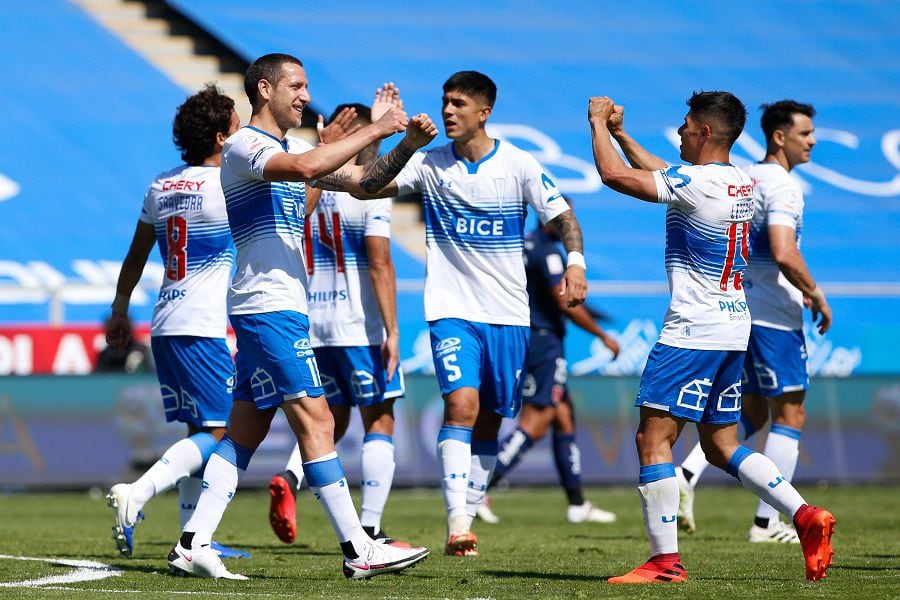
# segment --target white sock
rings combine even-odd
[[[212,537],[220,522],[229,503],[235,494],[239,480],[245,471],[215,452],[210,458],[204,471],[202,486],[202,491],[196,505],[194,512],[184,527],[184,532],[194,532],[193,547],[201,546],[210,544]]]
[[[792,481],[796,467],[799,454],[799,447],[800,431],[790,427],[778,424],[773,424],[766,441],[764,455],[769,458],[780,472],[785,480]],[[757,518],[768,519],[770,523],[778,518],[778,511],[761,499],[756,512]]]
[[[358,554],[362,553],[366,543],[371,541],[362,528],[349,491],[349,485],[344,475],[336,452],[332,452],[302,464],[310,489],[325,511],[340,543],[350,542]]]
[[[681,465],[682,469],[690,471],[693,475],[689,482],[690,487],[693,489],[699,480],[701,475],[709,464],[699,442],[692,449]]]
[[[806,502],[791,484],[781,474],[773,462],[765,456],[740,446],[730,460],[726,470],[731,474],[737,476],[743,486],[783,514],[790,520],[799,508]]]
[[[362,488],[362,509],[360,518],[361,524],[365,527],[372,527],[377,534],[381,529],[381,521],[385,506],[392,486],[395,469],[394,452],[394,444],[389,436],[381,434],[369,434],[365,436],[361,452]]]
[[[139,511],[149,499],[174,487],[180,479],[188,476],[202,467],[204,460],[200,449],[194,441],[188,437],[177,442],[167,449],[161,458],[153,465],[132,486],[131,504]]]
[[[466,499],[466,509],[468,518],[469,529],[476,515],[478,508],[482,503],[486,494],[487,488],[497,462],[497,454],[472,454],[470,473]]]
[[[676,517],[679,503],[679,492],[672,462],[655,465],[641,466],[641,483],[638,488],[640,494],[645,525],[650,545],[650,556],[654,557],[658,555],[678,552],[677,525]]]
[[[244,474],[255,450],[236,443],[226,434],[218,444],[214,453],[210,456],[203,473],[202,490],[193,513],[183,529],[184,533],[194,533],[192,547],[203,546],[211,543],[212,537],[220,522],[229,503],[234,496],[240,477]]]
[[[441,465],[443,478],[442,483],[448,520],[467,515],[466,507],[467,487],[471,466],[471,445],[456,439],[446,439],[438,443],[438,459]]]
[[[179,497],[180,530],[184,530],[185,526],[193,514],[202,491],[202,481],[201,477],[192,476],[181,479],[177,484]]]
[[[294,474],[297,480],[296,492],[300,490],[302,482],[304,478],[303,465],[303,460],[300,452],[299,445],[295,444],[286,466],[285,470]]]

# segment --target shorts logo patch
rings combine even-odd
[[[730,386],[719,395],[717,405],[717,410],[721,412],[736,412],[741,410],[741,386],[740,381]]]
[[[439,357],[452,352],[455,352],[461,349],[461,339],[457,337],[450,337],[442,340],[436,344],[434,348],[435,356]]]
[[[379,387],[373,374],[363,370],[353,370],[350,382],[353,389],[354,396],[359,399],[364,399],[371,398],[380,393]]]
[[[303,357],[315,354],[314,353],[309,339],[304,338],[298,340],[294,342],[293,346],[297,351],[296,355],[299,357]]]
[[[250,379],[253,396],[255,401],[259,401],[276,395],[277,391],[276,386],[273,379],[265,369],[257,368]]]
[[[778,388],[778,382],[777,373],[772,369],[763,363],[754,361],[753,366],[757,379],[758,384],[761,389],[770,390],[774,390]]]
[[[711,379],[706,378],[702,379],[695,379],[681,388],[677,401],[677,406],[701,412],[703,411],[709,394],[712,383]]]

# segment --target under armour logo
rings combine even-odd
[[[661,516],[662,523],[670,523],[675,522],[676,518],[676,515],[666,516],[665,515]]]
[[[783,478],[779,476],[774,480],[768,483],[767,486],[773,489],[785,480]]]

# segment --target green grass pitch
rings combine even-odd
[[[745,541],[756,499],[737,486],[700,486],[696,504],[698,533],[680,536],[680,549],[691,580],[681,585],[612,586],[604,578],[626,572],[648,557],[637,492],[634,487],[590,488],[587,497],[620,515],[617,524],[568,524],[565,519],[564,495],[556,488],[516,488],[494,494],[494,508],[502,520],[499,525],[475,524],[482,556],[475,558],[443,557],[444,525],[443,499],[438,490],[395,490],[390,500],[384,525],[390,534],[433,549],[428,561],[399,575],[385,575],[369,581],[348,581],[341,575],[339,551],[324,514],[306,489],[299,496],[298,542],[285,546],[272,535],[267,522],[268,495],[261,491],[241,490],[233,501],[216,536],[218,541],[252,552],[253,558],[227,561],[230,568],[252,578],[246,582],[175,578],[167,574],[165,556],[179,534],[175,494],[153,499],[145,509],[148,518],[136,528],[134,557],[118,557],[109,535],[112,518],[104,500],[82,493],[0,495],[0,594],[0,598],[257,598],[295,597],[337,599],[384,598],[511,598],[848,598],[900,598],[900,487],[856,487],[800,488],[808,499],[833,511],[837,519],[835,562],[824,582],[806,583],[801,552],[797,545],[750,544]],[[92,581],[13,588],[10,583],[72,573],[75,567],[8,557],[56,558],[97,561],[121,570],[120,575]]]

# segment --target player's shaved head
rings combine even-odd
[[[261,80],[265,80],[275,87],[283,75],[283,64],[295,64],[303,68],[303,63],[297,57],[282,53],[271,53],[260,57],[252,63],[245,74],[244,85],[245,92],[252,106],[256,106],[258,99],[258,85]]]
[[[766,138],[767,143],[771,141],[773,135],[776,130],[788,130],[794,123],[794,114],[803,114],[811,119],[816,115],[816,109],[810,104],[799,103],[793,100],[783,100],[769,104],[763,104],[759,107],[764,111],[761,120],[761,126]]]
[[[482,97],[492,109],[496,100],[497,90],[496,84],[487,76],[477,71],[460,71],[452,75],[443,85],[443,92],[457,91],[465,94],[470,97]]]
[[[720,145],[730,148],[741,133],[746,122],[747,112],[745,105],[735,96],[729,92],[719,91],[710,91],[708,92],[695,92],[687,102],[690,109],[689,113],[694,121],[701,125],[708,125],[712,131],[712,135]]]

